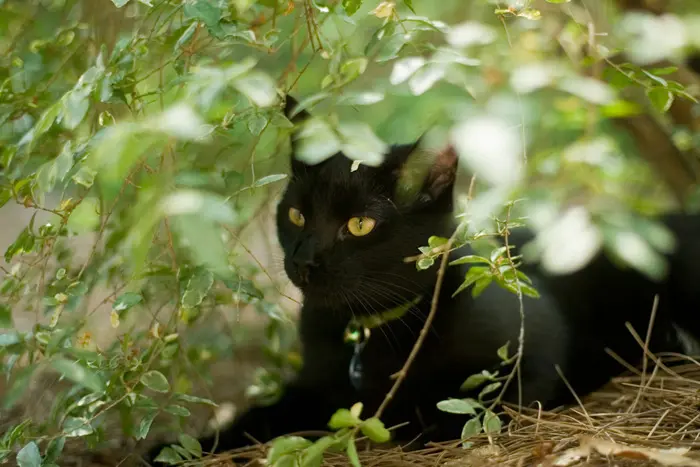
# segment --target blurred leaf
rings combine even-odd
[[[259,72],[250,72],[234,81],[234,85],[238,90],[252,101],[256,105],[260,107],[267,107],[271,106],[277,102],[277,97],[276,84],[274,80],[266,74]]]
[[[247,126],[252,135],[259,136],[263,130],[268,124],[269,121],[266,115],[262,114],[253,114],[247,121]]]
[[[193,455],[198,458],[202,456],[202,449],[201,445],[198,440],[186,434],[179,434],[178,440],[183,447],[189,452]]]
[[[499,358],[503,361],[507,361],[509,358],[509,349],[510,341],[508,341],[496,351]]]
[[[663,113],[667,112],[670,108],[674,100],[674,96],[673,93],[664,88],[659,87],[655,87],[647,91],[647,95],[650,100],[652,104],[659,112]]]
[[[306,448],[301,463],[302,467],[320,466],[323,458],[323,453],[336,442],[335,438],[328,436],[324,436],[319,439],[310,446]]]
[[[55,358],[50,363],[51,367],[65,377],[95,392],[100,392],[104,390],[104,383],[100,377],[90,369],[77,362],[62,358]]]
[[[338,130],[343,140],[342,151],[344,155],[353,160],[360,160],[364,164],[374,167],[380,165],[384,159],[384,155],[388,152],[389,148],[387,144],[376,136],[373,130],[368,124],[362,123],[352,123],[348,122],[340,125]]]
[[[18,452],[16,460],[19,467],[41,467],[42,461],[39,449],[35,442],[33,440],[27,444]]]
[[[67,417],[63,423],[63,432],[66,437],[82,437],[93,433],[94,429],[87,418],[81,417]]]
[[[5,304],[0,303],[0,329],[11,329],[14,327],[12,319],[12,312],[10,306]]]
[[[348,443],[346,452],[349,459],[353,467],[361,467],[361,465],[358,454],[354,438],[350,437]]]
[[[199,403],[215,407],[218,405],[216,403],[208,399],[190,395],[178,393],[179,394],[175,394],[176,397],[184,401],[192,403]]]
[[[165,411],[173,415],[181,417],[187,417],[191,415],[190,411],[184,407],[177,405],[170,405],[165,408]]]
[[[127,4],[130,0],[112,0],[112,3],[118,8],[120,8]]]
[[[331,429],[336,430],[343,428],[352,427],[358,425],[361,421],[358,417],[352,414],[350,410],[346,409],[338,409],[332,416],[328,425]]]
[[[181,462],[183,459],[173,448],[169,447],[164,447],[158,455],[154,460],[156,462],[160,462],[168,464],[173,464]]]
[[[272,174],[261,178],[255,181],[252,187],[260,187],[279,181],[287,178],[287,174]]]
[[[387,442],[391,439],[391,435],[389,431],[385,428],[384,423],[376,417],[372,417],[362,422],[360,427],[363,434],[364,434],[373,441],[379,443],[383,443]]]
[[[342,5],[348,15],[351,16],[360,8],[362,4],[362,0],[342,0]]]
[[[165,376],[160,372],[156,370],[152,370],[145,373],[141,376],[140,381],[145,386],[154,391],[164,393],[170,391],[170,386]]]
[[[286,455],[302,451],[312,445],[312,442],[304,438],[297,436],[286,436],[275,439],[272,443],[267,458],[268,465],[275,465],[277,461]]]
[[[46,450],[46,453],[43,462],[44,466],[51,464],[57,464],[60,456],[62,454],[65,443],[65,437],[59,437],[51,440]]]
[[[139,293],[131,292],[127,292],[122,294],[117,297],[112,305],[113,310],[120,313],[129,309],[143,301],[143,297]]]
[[[470,375],[460,387],[460,391],[466,391],[474,389],[480,386],[487,381],[492,379],[490,375],[486,372]]]
[[[201,268],[197,268],[192,276],[189,280],[185,289],[182,299],[182,305],[185,307],[192,308],[200,305],[209,292],[214,282],[213,274],[208,270]]]
[[[329,123],[322,119],[318,118],[309,118],[301,127],[294,137],[296,141],[296,148],[295,157],[299,160],[307,164],[314,165],[332,156],[341,150],[341,143],[338,137]]]

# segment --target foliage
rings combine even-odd
[[[281,112],[282,97],[289,90],[315,116],[298,128],[300,158],[316,163],[342,149],[357,164],[377,165],[388,143],[410,141],[427,131],[426,144],[435,148],[449,140],[459,155],[463,175],[477,174],[477,188],[461,221],[456,247],[507,234],[508,229],[526,221],[539,235],[526,251],[558,274],[580,268],[601,248],[652,277],[664,274],[663,253],[673,246],[667,231],[638,215],[663,211],[674,204],[672,194],[637,155],[638,148],[616,121],[647,114],[666,125],[680,150],[691,150],[698,137],[689,127],[676,126],[668,111],[679,102],[695,102],[694,91],[679,80],[674,73],[684,54],[700,43],[696,15],[657,17],[642,13],[623,13],[611,2],[526,1],[510,2],[319,0],[3,0],[0,9],[0,215],[18,207],[32,214],[4,253],[0,287],[0,354],[9,384],[3,407],[15,408],[40,373],[50,372],[69,382],[44,418],[18,421],[0,437],[0,456],[24,466],[57,465],[66,440],[74,437],[99,447],[117,418],[124,435],[137,440],[184,427],[194,405],[215,405],[210,399],[194,395],[196,383],[210,381],[209,363],[234,353],[249,331],[238,319],[248,312],[262,318],[268,367],[260,370],[250,392],[264,399],[275,398],[285,372],[296,367],[293,316],[298,303],[247,244],[256,241],[269,251],[266,220],[285,179],[289,138],[293,125]],[[356,465],[355,433],[384,441],[386,431],[377,418],[360,421],[358,407],[336,413],[330,425],[337,433],[314,443],[292,436],[272,444],[270,463],[298,454],[317,462],[326,448],[341,446]],[[508,249],[488,246],[484,252],[455,261],[473,264],[462,286],[477,295],[493,282],[520,295],[537,296]],[[480,415],[465,424],[465,436],[500,430],[500,423],[484,400],[460,399],[440,403],[447,411]],[[202,447],[185,433],[161,455],[167,460],[199,458]],[[430,268],[448,240],[432,237],[416,259],[418,269]],[[482,396],[497,390],[501,375],[482,373],[470,381],[488,382]],[[679,2],[678,12],[693,12],[693,2]],[[467,205],[466,186],[459,201]],[[159,414],[168,422],[153,424]]]

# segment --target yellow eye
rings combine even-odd
[[[303,215],[298,209],[291,207],[288,212],[288,215],[291,222],[295,225],[299,227],[303,227],[305,223],[305,219]]]
[[[349,220],[347,225],[349,230],[352,235],[357,236],[364,236],[370,233],[374,228],[376,224],[376,220],[372,218],[368,217],[354,217]]]

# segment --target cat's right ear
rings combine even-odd
[[[296,127],[311,116],[305,109],[300,112],[296,112],[299,102],[290,95],[287,95],[285,99],[284,114],[295,126],[290,138],[292,151],[290,157],[290,163],[293,174],[298,174],[306,169],[306,165],[295,158],[296,150],[297,129]]]

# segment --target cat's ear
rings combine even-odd
[[[290,156],[290,162],[292,173],[297,174],[305,170],[307,165],[296,159],[297,145],[296,146],[297,131],[296,127],[304,121],[310,118],[310,114],[305,110],[295,113],[296,109],[298,106],[298,101],[290,95],[287,95],[285,99],[284,114],[295,126],[290,137],[291,146],[292,150]]]
[[[458,164],[458,157],[454,148],[450,145],[438,152],[429,170],[421,188],[421,199],[423,203],[438,204],[444,204],[446,208],[451,208],[452,204],[453,190],[457,172]]]

